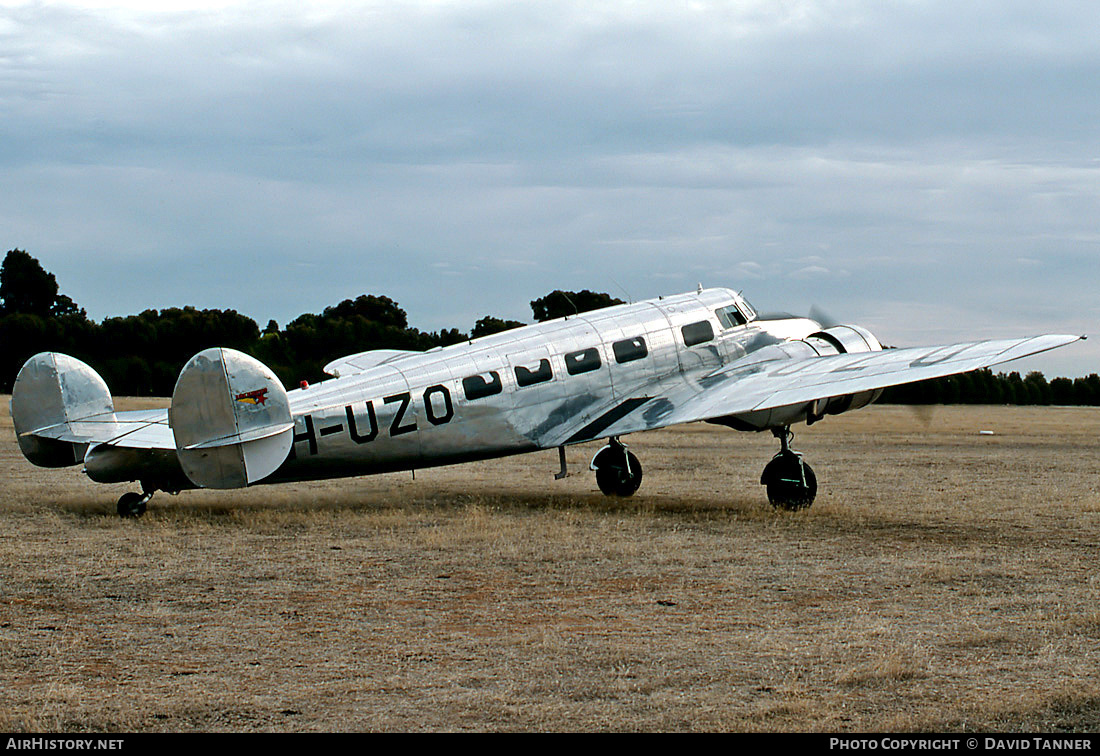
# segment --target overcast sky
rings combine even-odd
[[[260,322],[288,320],[366,292],[397,299],[416,328],[469,327],[486,313],[531,322],[529,301],[557,288],[599,290],[635,300],[711,285],[739,288],[758,309],[805,313],[813,303],[839,320],[869,326],[886,344],[913,345],[1047,332],[1092,333],[1092,340],[1011,367],[1075,376],[1100,369],[1100,2],[771,0],[728,2],[496,2],[236,3],[176,2],[155,13],[107,3],[0,2],[0,247],[26,249],[57,276],[61,289],[96,318],[184,304],[237,309]]]

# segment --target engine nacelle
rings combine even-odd
[[[827,415],[838,414],[869,405],[881,395],[882,388],[858,393],[824,398],[810,402],[729,416],[711,421],[746,431],[760,431],[788,426],[804,421],[808,424],[812,424]],[[872,333],[860,326],[838,325],[814,333],[799,341],[788,342],[767,348],[780,350],[788,359],[806,359],[841,354],[880,351],[883,347]]]
[[[815,349],[819,355],[868,352],[873,351],[880,351],[882,347],[876,337],[869,331],[859,326],[839,325],[812,334],[803,340]]]

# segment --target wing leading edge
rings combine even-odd
[[[608,407],[602,416],[606,422],[588,423],[589,433],[583,428],[567,428],[552,438],[540,439],[544,448],[697,421],[708,420],[802,404],[889,387],[896,385],[957,374],[988,367],[1070,344],[1085,337],[1068,335],[1046,335],[1029,338],[967,342],[940,346],[906,348],[798,359],[784,358],[781,352],[763,358],[754,352],[699,379],[667,384],[667,391],[654,391],[652,386],[639,388],[639,392]]]

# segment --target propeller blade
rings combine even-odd
[[[927,404],[911,404],[909,406],[914,415],[926,429],[931,425],[935,411],[935,405]]]
[[[831,316],[816,304],[810,307],[809,313],[809,317],[819,323],[824,328],[830,328],[842,324]]]

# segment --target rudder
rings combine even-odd
[[[285,388],[271,370],[254,358],[229,348],[211,348],[196,354],[181,371],[174,390],[169,415],[179,461],[187,477],[197,486],[222,489],[243,487],[267,477],[285,461],[293,442],[293,423]]]

